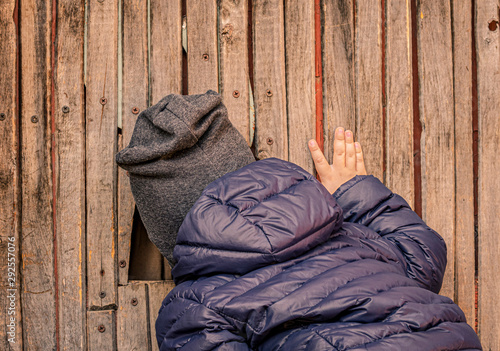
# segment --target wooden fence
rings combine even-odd
[[[409,202],[421,217],[444,237],[448,247],[448,263],[442,294],[452,297],[462,308],[470,324],[477,329],[485,350],[500,350],[499,298],[500,166],[497,154],[500,143],[500,37],[498,0],[315,0],[202,0],[3,0],[0,4],[0,234],[1,308],[0,350],[157,350],[154,323],[161,301],[172,286],[159,260],[145,268],[137,258],[141,250],[161,259],[140,228],[126,173],[114,164],[114,154],[128,144],[138,113],[170,93],[199,94],[211,89],[221,93],[231,119],[260,158],[273,156],[290,160],[313,172],[306,141],[314,137],[324,144],[325,154],[331,160],[333,131],[339,125],[352,129],[365,150],[368,170]],[[154,278],[141,276],[141,270],[152,272]]]

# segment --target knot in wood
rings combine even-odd
[[[234,27],[233,26],[231,23],[225,24],[221,31],[221,34],[223,38],[227,41],[232,41],[232,35]]]

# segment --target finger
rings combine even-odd
[[[330,165],[328,163],[323,153],[320,149],[316,141],[312,139],[310,139],[308,144],[311,155],[317,172],[322,179],[326,178],[327,176],[331,171]]]
[[[353,170],[357,169],[356,168],[356,158],[354,142],[353,134],[351,130],[347,130],[345,133],[345,149],[346,159],[345,163],[347,168]]]
[[[341,127],[339,127],[335,130],[334,141],[333,164],[334,168],[339,169],[345,167],[345,140],[344,129]]]
[[[357,174],[367,174],[365,167],[363,152],[361,146],[359,142],[356,142],[355,144],[356,156],[356,168]]]

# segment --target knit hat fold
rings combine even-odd
[[[178,151],[194,146],[200,137],[204,134],[218,114],[222,113],[221,109],[227,109],[221,103],[221,96],[214,91],[208,90],[206,94],[188,95],[171,94],[163,98],[155,105],[143,111],[137,120],[129,146],[120,151],[116,156],[116,162],[123,168],[130,171],[134,169],[131,165],[156,159],[160,157],[168,158]],[[221,108],[214,110],[219,104]]]
[[[151,241],[168,260],[170,264],[174,265],[172,253],[175,245],[178,230],[185,216],[208,184],[227,173],[234,171],[254,161],[254,157],[244,138],[231,123],[227,115],[227,109],[222,102],[222,97],[216,91],[208,90],[205,94],[187,95],[171,94],[164,97],[156,104],[141,112],[136,121],[129,145],[116,154],[116,161],[119,166],[129,172],[130,185],[138,211]]]

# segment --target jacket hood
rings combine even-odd
[[[174,255],[175,265],[171,273],[176,283],[206,275],[219,274],[244,274],[261,267],[285,261],[299,256],[325,241],[341,227],[343,219],[342,210],[335,199],[317,179],[300,167],[292,163],[274,158],[257,161],[225,175],[209,184],[204,190],[185,218],[178,232]]]

